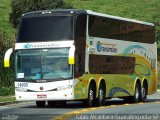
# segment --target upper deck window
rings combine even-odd
[[[20,26],[19,33],[17,40],[17,42],[28,42],[45,41],[50,41],[67,40],[72,40],[73,38],[73,16],[68,15],[64,16],[56,15],[58,16],[40,16],[26,17],[22,18]]]
[[[110,17],[105,17],[90,15],[89,18],[89,36],[93,37],[108,38],[108,39],[121,40],[134,42],[149,43],[154,43],[155,41],[155,33],[154,26],[153,26],[131,22],[118,19],[108,18]]]

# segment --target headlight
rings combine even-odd
[[[16,91],[22,92],[26,92],[27,90],[27,88],[16,88]]]

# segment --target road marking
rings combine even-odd
[[[75,111],[72,113],[77,114],[81,113],[79,112],[81,111]]]
[[[155,101],[157,102],[153,102],[143,103],[144,102],[129,104],[115,105],[105,106],[97,107],[82,109],[83,110],[69,112],[59,116],[55,117],[54,117],[50,120],[67,120],[77,115],[85,113],[96,110],[102,109],[106,108],[104,109],[108,109],[117,107],[126,106],[141,105],[145,104],[154,103],[160,104],[160,101]]]
[[[104,106],[99,107],[102,109],[106,107]]]
[[[91,110],[96,110],[98,108],[91,108]]]
[[[129,104],[123,104],[126,106],[131,105]]]
[[[84,112],[88,112],[90,110],[85,109],[81,110]]]
[[[137,104],[145,104],[141,102],[139,103]]]
[[[156,102],[153,103],[158,103],[159,105],[160,101],[156,101]]]
[[[116,107],[116,105],[111,105],[111,107]]]

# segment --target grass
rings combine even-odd
[[[9,22],[9,15],[11,12],[11,8],[10,3],[11,5],[11,0],[0,0],[0,31],[1,37],[0,41],[2,39],[12,39],[14,38],[15,30]]]
[[[16,101],[15,97],[9,96],[2,97],[1,95],[0,100],[0,102],[9,102]]]
[[[160,5],[160,1],[158,0],[67,0],[65,1],[72,3],[75,8],[82,9],[89,9],[94,11],[108,14],[125,17],[127,18],[131,18],[141,20],[150,22],[154,22],[160,20],[155,16],[159,15],[160,15],[159,11]],[[155,17],[157,18],[155,20],[154,16]]]
[[[143,21],[150,22],[154,23],[156,26],[156,30],[159,30],[159,33],[160,31],[160,11],[159,13],[160,7],[160,0],[64,0],[71,3],[74,7],[75,8],[79,9],[92,10],[96,12],[106,13],[107,14],[124,17],[127,18],[135,19]],[[160,44],[158,44],[159,49],[160,48]],[[159,36],[159,41],[160,41],[160,37]]]

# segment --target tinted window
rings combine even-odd
[[[110,18],[101,17],[97,16],[91,16],[93,15],[89,16],[89,35],[93,37],[97,37],[113,39],[122,40],[138,42],[147,43],[153,43],[155,42],[154,27],[152,26],[135,23],[126,21],[118,20]]]
[[[111,56],[101,55],[94,55],[90,54],[89,57],[89,69],[91,74],[133,74],[135,66],[135,58],[133,57],[115,56]]]
[[[65,40],[69,40],[73,39],[73,17],[71,16],[40,16],[36,17],[24,17],[21,22],[18,39],[17,41],[20,42],[26,42],[43,41],[48,41]]]
[[[85,70],[85,54],[86,38],[86,20],[87,22],[86,17],[87,19],[86,15],[80,15],[78,16],[77,17],[75,27],[75,47],[76,45],[75,57],[76,61],[75,66],[75,77],[79,77],[83,75]]]

